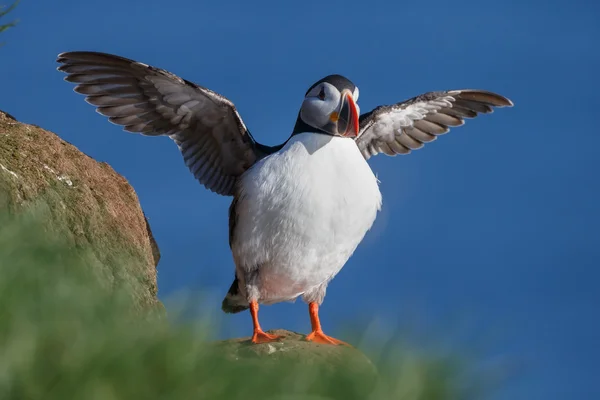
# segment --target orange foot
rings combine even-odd
[[[261,330],[255,330],[252,339],[251,338],[252,343],[257,344],[273,342],[280,341],[283,337],[283,336],[267,334],[267,333]]]
[[[306,336],[306,340],[309,341],[321,344],[338,345],[342,345],[346,346],[351,347],[349,344],[324,334],[324,332],[320,330],[312,332]]]

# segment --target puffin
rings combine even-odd
[[[318,308],[323,302],[329,282],[339,273],[373,224],[382,204],[379,182],[367,161],[380,153],[390,156],[409,154],[471,118],[493,112],[494,108],[514,106],[511,100],[492,91],[465,89],[428,92],[395,104],[379,106],[361,115],[358,103],[359,88],[343,75],[329,75],[312,84],[305,93],[292,132],[283,143],[273,146],[264,145],[254,139],[232,102],[220,94],[182,78],[166,70],[113,54],[85,51],[59,53],[57,59],[66,81],[76,84],[74,91],[85,96],[85,100],[112,123],[123,127],[124,131],[150,136],[167,136],[178,146],[185,164],[194,177],[210,191],[233,198],[229,210],[229,244],[235,266],[233,281],[222,303],[224,313],[237,313],[249,309],[253,325],[252,343],[266,343],[283,339],[262,330],[258,316],[259,304],[273,304],[300,298],[307,304],[312,329],[305,340],[321,344],[342,345],[347,343],[323,333]]]

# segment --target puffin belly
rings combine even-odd
[[[304,133],[293,137],[281,151],[262,160],[250,169],[242,178],[241,190],[236,208],[236,222],[232,245],[232,249],[238,273],[246,273],[245,281],[259,302],[269,304],[293,299],[333,278],[347,261],[372,225],[381,206],[381,196],[376,179],[354,142],[350,139],[310,133]]]

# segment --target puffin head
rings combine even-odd
[[[340,75],[330,75],[313,84],[306,93],[296,123],[293,134],[308,132],[321,133],[330,135],[355,138],[358,134],[359,128],[359,108],[357,104],[359,90],[350,80]]]

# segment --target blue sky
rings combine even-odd
[[[35,2],[23,0],[11,16],[22,22],[2,35],[0,108],[20,120],[47,128],[98,160],[108,162],[131,182],[140,198],[162,252],[159,274],[160,297],[166,299],[183,289],[209,293],[197,309],[216,313],[234,273],[227,241],[227,208],[231,199],[216,196],[199,185],[188,172],[175,145],[165,138],[149,138],[124,133],[92,110],[55,69],[56,54],[67,50],[90,50],[110,52],[161,67],[225,95],[233,101],[256,139],[270,145],[285,141],[293,127],[304,92],[315,81],[330,73],[343,73],[359,86],[362,112],[432,90],[479,88],[495,91],[512,99],[516,107],[479,117],[409,156],[391,158],[380,155],[369,161],[380,180],[385,204],[371,232],[330,287],[321,314],[326,331],[335,336],[348,326],[367,330],[375,326],[405,329],[431,340],[468,348],[492,364],[517,372],[498,393],[496,399],[599,399],[600,321],[598,317],[600,262],[600,188],[598,181],[600,138],[597,125],[600,54],[598,50],[600,5],[587,1],[529,1],[327,2],[221,2],[129,0]],[[309,332],[306,306],[298,302],[260,308],[263,327]],[[223,317],[223,338],[250,334],[251,324],[247,312]]]

